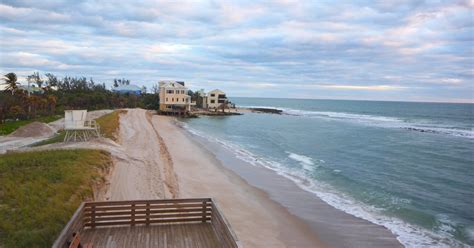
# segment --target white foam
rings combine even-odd
[[[238,158],[254,166],[262,166],[271,170],[293,181],[302,189],[312,193],[330,205],[340,210],[352,215],[366,220],[378,225],[384,226],[397,236],[397,239],[406,247],[426,248],[431,247],[438,247],[442,248],[453,247],[467,247],[467,245],[461,243],[453,238],[445,232],[437,233],[405,222],[397,218],[386,216],[380,212],[384,209],[380,209],[360,203],[349,196],[335,190],[329,185],[310,179],[303,170],[296,170],[288,168],[277,162],[254,154],[238,145],[225,141],[219,139],[203,133],[184,125],[185,129],[191,133],[212,142],[220,144],[226,149],[231,152]],[[312,159],[306,156],[293,153],[292,159],[302,162],[309,162],[313,163]],[[470,234],[474,235],[473,229]]]
[[[313,158],[307,156],[296,154],[297,153],[286,152],[288,155],[289,153],[288,157],[300,163],[305,170],[312,171],[314,168]]]
[[[469,227],[465,228],[465,231],[470,240],[474,240],[474,226]]]
[[[336,120],[386,128],[399,128],[411,131],[444,134],[459,137],[474,138],[474,130],[472,127],[468,129],[455,127],[449,125],[437,123],[432,123],[426,120],[411,120],[409,121],[393,117],[362,114],[358,114],[342,112],[320,111],[313,111],[271,106],[244,106],[247,107],[276,108],[282,110],[284,114],[307,117],[310,118],[321,118],[331,120]]]

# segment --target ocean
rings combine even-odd
[[[428,103],[365,101],[241,98],[231,98],[232,102],[241,107],[269,107],[284,110],[282,115],[270,114],[246,113],[242,116],[206,117],[182,120],[185,126],[191,133],[224,145],[239,158],[255,166],[265,167],[293,181],[303,189],[310,192],[336,208],[385,227],[398,236],[398,240],[407,247],[468,247],[474,244],[474,104]]]

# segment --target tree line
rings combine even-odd
[[[85,109],[90,110],[124,108],[134,108],[139,107],[149,109],[158,109],[159,105],[159,98],[157,94],[149,94],[145,93],[141,95],[115,93],[107,89],[105,83],[99,83],[85,77],[67,77],[60,78],[50,73],[46,73],[43,77],[37,72],[27,77],[28,84],[37,86],[35,87],[27,87],[19,85],[17,77],[15,73],[11,72],[3,76],[5,89],[0,92],[0,124],[7,120],[29,119],[56,114],[63,114],[63,111],[69,109]],[[124,79],[114,79],[114,86],[121,84],[129,84],[131,81]]]

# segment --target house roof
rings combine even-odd
[[[115,87],[111,90],[116,91],[141,91],[141,88],[140,87],[136,85],[131,84],[129,85],[120,85],[117,87]]]
[[[224,91],[217,89],[215,89],[211,91],[207,94],[215,93],[213,94],[225,94],[225,92],[222,92]]]
[[[187,88],[179,83],[178,83],[174,81],[165,81],[167,82],[163,82],[163,84],[159,86],[161,87],[168,88],[169,88],[186,89],[187,89]]]

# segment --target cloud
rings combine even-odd
[[[372,85],[368,86],[360,85],[326,85],[320,87],[332,89],[352,90],[359,90],[378,91],[386,91],[397,90],[402,89],[407,87],[403,87],[391,85]]]
[[[53,12],[42,10],[27,8],[17,8],[2,4],[0,4],[0,8],[1,18],[9,21],[28,22],[46,22],[53,23],[62,22],[66,22],[70,21],[70,17],[64,14]]]
[[[197,88],[220,88],[229,91],[229,95],[240,95],[285,97],[373,99],[395,99],[404,100],[429,99],[450,100],[472,98],[474,72],[472,68],[474,64],[474,25],[472,17],[474,1],[445,1],[429,2],[406,0],[394,2],[386,1],[337,1],[333,2],[285,0],[271,1],[169,1],[108,1],[4,0],[0,5],[0,73],[17,72],[21,79],[34,71],[55,73],[59,75],[86,76],[110,85],[114,77],[124,77],[148,87],[162,79],[180,79]]]

